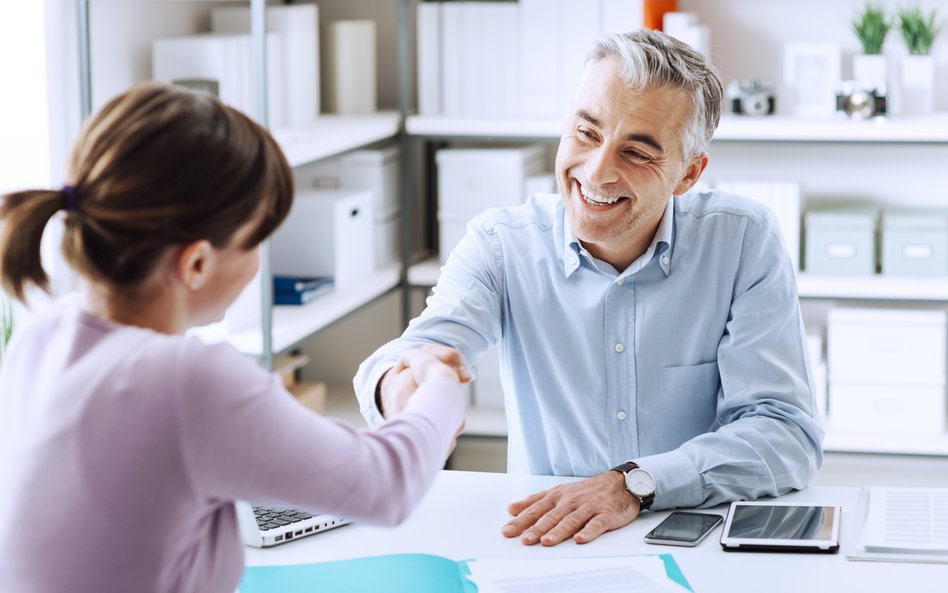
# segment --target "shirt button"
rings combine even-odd
[[[615,285],[622,286],[624,283],[624,279],[622,278],[618,278],[615,283],[617,284]]]
[[[661,258],[661,260],[662,264],[667,265],[669,264],[669,258],[667,255],[663,255]]]
[[[618,353],[622,353],[624,350],[624,345],[620,343],[617,343],[615,346],[615,351]]]
[[[619,410],[616,415],[617,419],[621,421],[626,419],[627,413],[623,410]]]

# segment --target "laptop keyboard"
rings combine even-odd
[[[283,527],[312,517],[313,515],[305,512],[293,509],[275,508],[260,506],[254,506],[253,508],[256,520],[259,527],[262,531]]]

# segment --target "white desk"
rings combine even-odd
[[[626,528],[608,533],[581,547],[570,540],[552,548],[522,545],[518,539],[505,539],[499,531],[509,518],[505,510],[508,503],[570,479],[552,477],[445,471],[410,518],[396,529],[351,525],[265,550],[247,548],[246,565],[294,564],[398,553],[431,553],[457,560],[492,557],[546,558],[671,553],[696,593],[729,592],[767,593],[878,592],[907,591],[944,593],[948,588],[948,564],[923,564],[852,561],[846,559],[858,497],[858,488],[813,488],[786,496],[787,500],[841,504],[844,511],[839,555],[724,552],[719,545],[720,527],[695,549],[645,544],[641,538],[665,516],[666,512],[646,513]],[[712,510],[724,514],[726,505]]]

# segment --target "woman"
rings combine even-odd
[[[293,190],[291,169],[271,136],[247,117],[207,95],[149,82],[135,87],[108,103],[85,127],[72,153],[68,185],[59,190],[25,191],[4,196],[0,208],[0,277],[4,290],[22,300],[29,285],[47,286],[38,246],[49,218],[65,209],[64,255],[81,279],[81,297],[19,329],[3,359],[0,378],[0,578],[4,590],[23,592],[70,591],[235,591],[244,563],[232,501],[240,499],[296,506],[375,524],[398,524],[421,498],[445,460],[464,415],[458,372],[424,351],[394,368],[404,387],[417,388],[405,412],[372,434],[317,415],[297,403],[278,380],[227,345],[205,345],[184,331],[219,319],[259,268],[259,244],[271,234],[290,211]]]

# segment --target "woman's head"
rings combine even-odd
[[[63,251],[68,263],[86,279],[114,290],[133,293],[171,250],[204,240],[218,250],[233,246],[250,252],[273,232],[289,212],[293,193],[291,169],[275,141],[263,128],[239,112],[208,95],[158,83],[142,83],[115,98],[86,123],[72,151],[66,188],[58,191],[34,190],[6,195],[0,205],[0,267],[4,289],[22,299],[28,283],[45,288],[49,280],[40,263],[39,246],[45,224],[59,209],[66,209]],[[242,229],[239,245],[233,245],[238,229]]]

